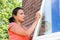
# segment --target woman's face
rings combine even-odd
[[[23,10],[21,8],[19,11],[18,9],[17,16],[16,14],[15,19],[21,22],[25,21],[25,15]]]

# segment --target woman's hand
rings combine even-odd
[[[35,20],[38,21],[40,17],[40,12],[38,12],[40,11],[36,12]]]

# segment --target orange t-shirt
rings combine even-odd
[[[9,24],[8,28],[8,32],[9,40],[30,40],[30,36],[25,36],[19,35],[9,30],[14,24],[15,26],[15,23],[13,22]]]

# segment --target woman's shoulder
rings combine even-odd
[[[15,22],[11,22],[11,23],[8,24],[10,25],[15,25],[16,23]]]
[[[12,23],[9,23],[8,29],[17,24],[14,22],[10,22]]]

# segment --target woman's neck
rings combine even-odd
[[[22,22],[16,21],[17,24],[21,26],[22,26]]]

